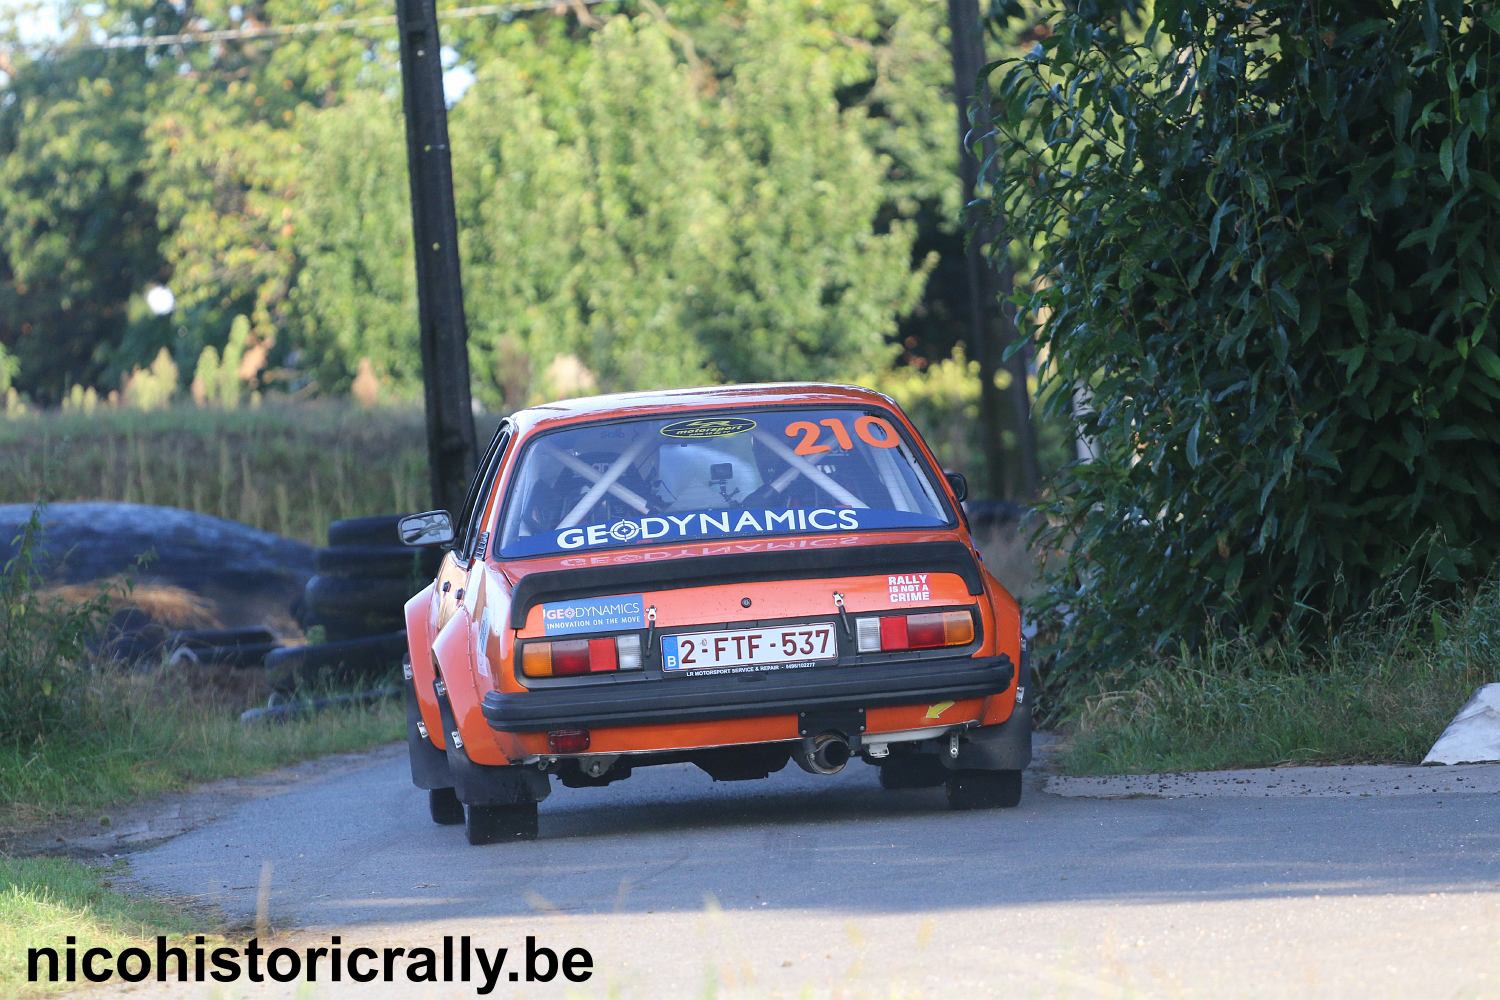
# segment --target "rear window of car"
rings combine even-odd
[[[586,424],[538,435],[523,452],[506,499],[499,542],[500,557],[512,558],[702,540],[946,526],[953,523],[928,470],[891,417],[875,409],[812,408],[789,410],[758,410]]]

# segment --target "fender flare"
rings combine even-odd
[[[1015,693],[1025,687],[1029,661],[1025,641],[1022,635],[1020,604],[1000,582],[985,568],[985,596],[996,633],[996,652],[1004,653],[1019,665],[1012,684],[1007,691],[989,697],[981,713],[981,725],[992,726],[1005,724],[1015,716],[1020,706]]]
[[[435,583],[429,583],[426,587],[406,602],[404,606],[409,656],[417,705],[421,720],[427,728],[430,740],[437,749],[445,749],[442,720],[433,687],[436,675],[432,654],[430,630],[431,605],[435,590]]]
[[[506,765],[511,761],[500,747],[492,730],[482,714],[479,691],[475,679],[473,622],[467,610],[460,605],[457,611],[437,633],[431,646],[437,677],[445,686],[448,703],[467,758],[475,764],[488,765]]]

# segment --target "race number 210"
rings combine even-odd
[[[797,455],[806,456],[830,452],[832,446],[818,443],[825,427],[831,433],[837,446],[847,451],[856,448],[854,437],[867,446],[885,449],[897,447],[899,443],[899,436],[890,422],[881,417],[865,415],[855,419],[853,438],[843,418],[834,417],[825,418],[816,423],[806,420],[795,421],[786,426],[785,434],[789,437],[801,437],[794,450]]]

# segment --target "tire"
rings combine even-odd
[[[464,805],[464,821],[466,837],[469,843],[476,846],[506,841],[525,840],[536,840],[538,833],[538,806],[534,803],[503,805]]]
[[[415,591],[408,579],[353,579],[325,576],[314,576],[308,582],[305,589],[306,611],[311,619],[317,621],[375,618],[383,620],[404,618],[404,605]]]
[[[452,787],[428,790],[429,813],[434,824],[447,826],[466,823],[465,807],[459,801]]]
[[[186,663],[239,668],[261,667],[269,655],[280,648],[277,642],[265,642],[255,644],[211,646],[178,645],[169,655],[168,662],[174,666]]]
[[[365,616],[349,618],[322,618],[308,623],[308,627],[321,627],[323,631],[323,644],[360,641],[404,630],[405,618],[373,613]]]
[[[320,549],[315,554],[315,570],[320,576],[364,580],[375,578],[398,580],[404,582],[436,576],[444,552],[436,549],[417,549],[399,545],[348,546]]]
[[[1022,793],[1022,772],[1018,770],[960,770],[951,772],[946,783],[947,797],[950,808],[957,810],[1011,808],[1019,804]]]
[[[397,525],[403,514],[385,514],[334,520],[328,527],[328,545],[333,546],[398,545],[400,541]]]
[[[209,648],[245,646],[273,644],[277,638],[270,630],[262,627],[247,627],[231,629],[189,629],[172,631],[168,641],[172,648],[188,647],[195,650]]]
[[[405,631],[395,631],[359,639],[277,649],[266,655],[265,663],[273,690],[293,691],[318,679],[346,683],[350,681],[375,679],[399,667],[407,648]]]
[[[439,710],[445,732],[449,768],[453,776],[455,797],[463,803],[466,838],[471,845],[482,845],[504,841],[535,840],[538,835],[538,800],[546,797],[545,780],[540,794],[523,780],[495,784],[494,779],[504,776],[515,777],[519,767],[488,767],[471,763],[460,743],[453,738],[456,726],[451,706],[446,694],[438,691]]]
[[[881,788],[888,790],[905,790],[937,787],[944,784],[951,773],[937,756],[930,754],[912,754],[893,757],[879,765],[879,776]]]

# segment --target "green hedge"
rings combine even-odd
[[[1046,536],[1069,552],[1049,607],[1072,612],[1059,651],[1064,670],[1137,662],[1213,633],[1318,636],[1348,620],[1390,579],[1459,587],[1484,575],[1500,550],[1500,339],[1494,313],[1500,281],[1500,181],[1494,172],[1500,105],[1500,14],[1492,4],[1240,2],[1160,3],[1152,21],[1114,23],[1088,4],[1054,19],[1051,33],[1026,56],[994,67],[995,126],[1002,140],[994,204],[1040,256],[1042,281],[1024,301],[1055,372],[1048,396],[1060,405],[1087,398],[1082,430],[1095,440],[1099,460],[1066,473],[1053,495]]]

